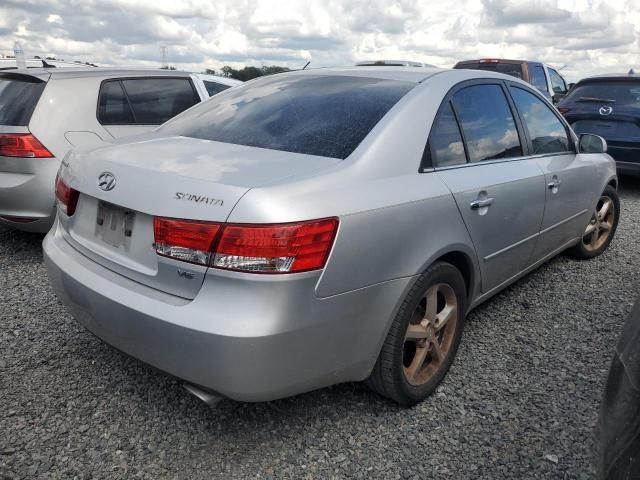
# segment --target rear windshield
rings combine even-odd
[[[159,128],[161,134],[191,137],[228,143],[313,155],[344,159],[354,150],[380,120],[415,84],[406,82],[360,77],[317,75],[288,75],[268,77],[233,89],[228,89]]]
[[[520,64],[501,63],[481,62],[475,63],[456,64],[456,69],[465,69],[482,70],[491,71],[508,75],[521,79],[522,77],[522,65]]]
[[[0,76],[0,125],[7,126],[28,126],[32,114],[43,91],[46,83],[33,77],[15,78]]]
[[[605,103],[612,103],[628,105],[640,106],[640,82],[635,81],[602,81],[580,84],[576,85],[566,98],[566,101],[590,102]]]

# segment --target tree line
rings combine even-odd
[[[246,66],[240,69],[235,69],[229,66],[223,66],[220,70],[210,69],[205,70],[205,74],[216,75],[231,78],[243,81],[247,81],[258,77],[289,71],[290,69],[286,67],[272,65],[270,66],[264,66],[260,67],[250,66]]]

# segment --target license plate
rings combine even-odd
[[[126,238],[131,237],[133,230],[135,218],[135,212],[101,201],[98,207],[98,211],[96,223],[97,234],[104,242],[117,247],[122,245]]]

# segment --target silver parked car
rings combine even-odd
[[[0,72],[0,222],[13,228],[38,232],[48,232],[55,217],[54,180],[61,160],[72,148],[85,148],[107,144],[115,139],[147,132],[184,110],[222,90],[241,83],[237,80],[183,72],[156,70],[104,69],[84,67],[80,68],[32,68]]]
[[[479,71],[392,67],[354,67],[288,73],[264,78],[227,91],[169,121],[154,132],[136,140],[67,156],[57,179],[58,220],[44,241],[45,259],[54,290],[81,324],[106,342],[139,359],[185,380],[191,389],[243,401],[267,401],[341,382],[366,380],[372,388],[404,405],[418,402],[434,390],[452,365],[468,311],[566,248],[582,259],[602,254],[613,237],[620,213],[615,166],[601,138],[587,135],[578,140],[559,113],[531,85],[504,75]]]

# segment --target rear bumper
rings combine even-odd
[[[0,170],[0,223],[19,230],[45,233],[50,229],[55,218],[55,178],[60,162],[55,158],[24,159],[2,157],[2,162]],[[31,173],[21,173],[20,170],[29,170]],[[19,221],[11,221],[5,217],[12,218]],[[24,162],[25,166],[18,163]]]
[[[170,374],[238,401],[266,401],[293,395],[340,382],[364,380],[372,369],[398,303],[412,282],[412,278],[405,278],[326,298],[314,296],[319,273],[291,275],[277,279],[256,275],[224,272],[208,275],[197,297],[190,301],[154,290],[108,270],[80,254],[63,239],[56,224],[44,241],[44,257],[54,290],[79,322],[101,339],[126,353]]]

